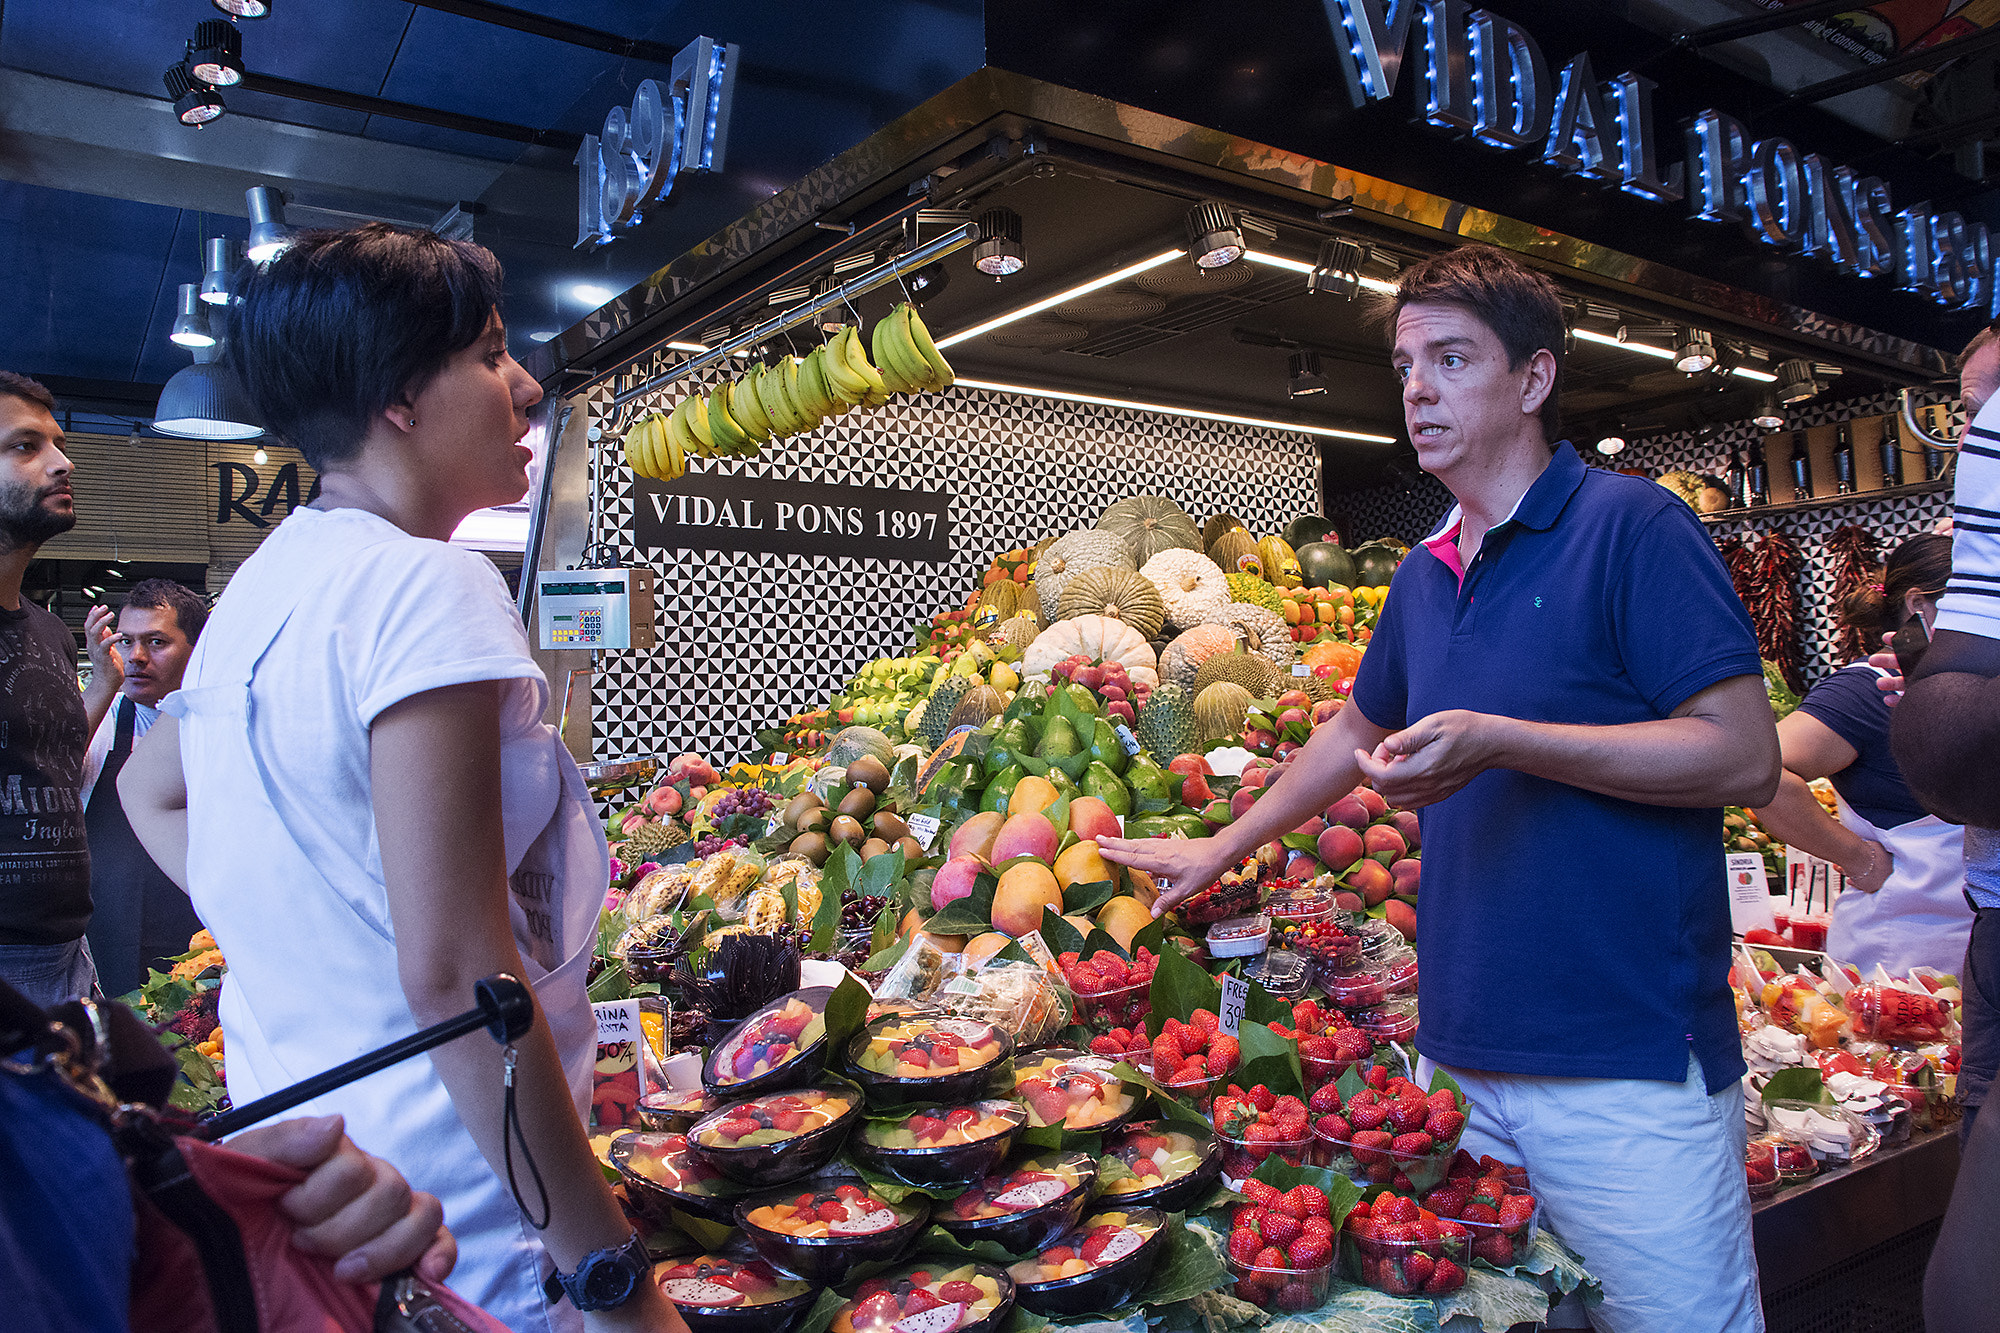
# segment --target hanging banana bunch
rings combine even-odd
[[[636,475],[671,482],[685,473],[688,458],[756,457],[767,442],[807,432],[858,407],[875,408],[887,404],[893,394],[941,391],[953,385],[955,377],[912,304],[900,303],[875,325],[870,346],[864,347],[859,326],[848,325],[803,357],[790,354],[773,363],[753,365],[743,376],[720,383],[706,394],[688,394],[668,413],[648,413],[629,427],[623,443],[626,462]]]

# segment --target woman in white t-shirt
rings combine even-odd
[[[609,868],[605,845],[574,764],[543,717],[548,689],[499,574],[485,557],[446,541],[468,512],[520,500],[527,487],[527,414],[542,392],[506,350],[497,261],[479,246],[374,224],[351,231],[308,233],[249,281],[233,317],[233,353],[269,429],[321,472],[321,496],[286,519],[233,576],[163,717],[133,755],[119,784],[130,820],[151,853],[189,892],[230,964],[221,1007],[229,1088],[240,1105],[471,1007],[476,979],[507,971],[533,983],[539,1010],[515,1069],[520,1138],[504,1130],[503,1055],[483,1034],[458,1040],[316,1100],[306,1110],[343,1113],[353,1139],[441,1199],[462,1253],[452,1286],[517,1329],[686,1329],[647,1276],[637,1239],[599,1173],[582,1126],[595,1039],[584,979]],[[552,1259],[570,1299],[550,1302],[542,1287]]]

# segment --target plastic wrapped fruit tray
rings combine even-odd
[[[663,1217],[667,1208],[678,1207],[708,1221],[731,1225],[734,1205],[741,1189],[719,1171],[691,1153],[685,1135],[628,1130],[613,1137],[606,1154],[634,1200]]]
[[[898,1203],[889,1203],[857,1180],[816,1179],[808,1190],[794,1187],[738,1203],[734,1219],[761,1256],[784,1271],[821,1284],[836,1285],[859,1263],[893,1261],[906,1251],[929,1220],[928,1198],[915,1193]]]
[[[1050,1048],[1015,1063],[1015,1096],[1028,1104],[1031,1127],[1039,1128],[1059,1123],[1073,1131],[1109,1132],[1134,1118],[1142,1101],[1137,1088],[1125,1085],[1113,1071],[1117,1061],[1068,1049]]]
[[[833,991],[828,987],[811,987],[779,998],[742,1021],[715,1044],[702,1070],[703,1086],[715,1097],[733,1099],[754,1096],[775,1089],[808,1085],[824,1072],[830,1052],[823,1010]]]
[[[1144,1288],[1167,1244],[1166,1215],[1153,1208],[1111,1208],[1093,1214],[1037,1254],[1009,1267],[1019,1304],[1032,1312],[1048,1316],[1074,1316],[1124,1307]]]
[[[1199,1134],[1161,1119],[1134,1124],[1104,1140],[1103,1155],[1124,1162],[1131,1175],[1099,1187],[1099,1201],[1105,1205],[1126,1208],[1148,1206],[1168,1212],[1185,1212],[1200,1205],[1212,1193],[1221,1173],[1221,1145],[1212,1132]]]
[[[688,1142],[692,1155],[742,1184],[753,1186],[773,1185],[797,1179],[818,1170],[837,1155],[861,1117],[862,1097],[852,1086],[836,1082],[728,1104],[709,1114],[689,1129]]]
[[[1012,1055],[1013,1039],[994,1024],[977,1019],[922,1013],[911,1015],[887,1015],[870,1022],[853,1040],[847,1053],[847,1065],[874,1105],[921,1103],[955,1105],[978,1100],[998,1066]]]
[[[1034,1253],[1076,1224],[1089,1200],[1096,1173],[1096,1160],[1083,1152],[1049,1152],[1013,1162],[937,1208],[932,1220],[960,1241],[993,1240],[1012,1254]]]
[[[953,1264],[942,1260],[927,1260],[897,1272],[863,1280],[856,1288],[855,1298],[834,1314],[830,1333],[991,1333],[1005,1321],[1015,1302],[1014,1282],[1004,1270],[982,1263]]]
[[[849,1151],[862,1166],[915,1186],[963,1184],[985,1177],[1004,1161],[1027,1120],[1027,1110],[1011,1100],[987,1100],[960,1107],[934,1107],[915,1111],[902,1122],[866,1120],[849,1142]]]
[[[652,1275],[666,1297],[673,1303],[693,1333],[785,1333],[799,1322],[817,1299],[818,1289],[812,1283],[776,1271],[765,1261],[742,1262],[706,1253],[693,1258],[668,1259],[655,1265]]]

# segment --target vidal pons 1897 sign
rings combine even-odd
[[[816,484],[774,478],[690,472],[669,483],[639,479],[634,497],[634,542],[642,548],[742,551],[935,563],[950,561],[949,493]]]
[[[1799,149],[1781,136],[1753,139],[1742,121],[1717,109],[1702,110],[1682,127],[1681,160],[1662,163],[1652,100],[1656,82],[1630,71],[1600,82],[1586,50],[1553,72],[1534,38],[1516,22],[1460,0],[1324,0],[1342,72],[1356,108],[1389,99],[1409,73],[1420,122],[1497,149],[1525,152],[1577,177],[1661,203],[1683,202],[1696,220],[1739,225],[1760,243],[1827,262],[1844,274],[1888,278],[1898,288],[1949,307],[2000,315],[1992,243],[1986,225],[1921,203],[1898,209],[1885,181]]]

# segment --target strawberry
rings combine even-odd
[[[1095,1054],[1113,1057],[1121,1056],[1125,1049],[1123,1044],[1114,1039],[1114,1036],[1107,1034],[1092,1038],[1088,1045],[1088,1049]]]
[[[1153,1042],[1152,1050],[1155,1072],[1177,1069],[1186,1060],[1188,1053],[1171,1033],[1164,1031]]]
[[[1106,980],[1114,988],[1120,988],[1130,983],[1129,964],[1119,955],[1108,950],[1101,950],[1090,960],[1092,965]]]
[[[1171,1076],[1171,1081],[1176,1084],[1181,1084],[1205,1080],[1209,1077],[1210,1072],[1204,1057],[1196,1055],[1188,1058]]]
[[[1254,1147],[1282,1141],[1282,1136],[1274,1124],[1263,1121],[1259,1121],[1248,1126],[1241,1137],[1247,1143]],[[1261,1161],[1262,1153],[1256,1154]]]
[[[1392,1260],[1384,1257],[1379,1263],[1374,1284],[1385,1293],[1395,1296],[1410,1296],[1420,1290],[1420,1285],[1409,1282],[1404,1275],[1404,1269]],[[1364,1270],[1364,1280],[1371,1275]],[[1427,1259],[1429,1256],[1413,1256]]]
[[[1240,1192],[1254,1203],[1267,1208],[1279,1201],[1283,1192],[1267,1182],[1253,1178],[1244,1182]]]
[[[1297,1218],[1275,1210],[1267,1213],[1262,1223],[1261,1232],[1263,1238],[1269,1245],[1288,1246],[1303,1234],[1301,1221]]]
[[[1469,1183],[1480,1175],[1477,1162],[1471,1155],[1461,1148],[1455,1152],[1448,1170],[1448,1176],[1453,1179],[1465,1179]]]
[[[1276,1308],[1284,1311],[1300,1313],[1314,1309],[1321,1303],[1313,1282],[1304,1278],[1295,1278],[1282,1286],[1275,1299]]]
[[[764,1127],[755,1120],[744,1117],[722,1121],[717,1127],[717,1134],[732,1141],[742,1138]]]
[[[1474,1202],[1466,1205],[1459,1216],[1462,1222],[1490,1226],[1497,1225],[1499,1221],[1499,1212],[1486,1203]]]
[[[1060,968],[1066,974],[1075,968],[1080,960],[1078,953],[1074,951],[1065,951],[1058,955],[1057,960]]]
[[[1417,1203],[1414,1199],[1386,1192],[1377,1198],[1371,1213],[1377,1222],[1402,1223],[1412,1223],[1416,1221],[1420,1211]]]
[[[1442,1237],[1446,1240],[1455,1242],[1468,1240],[1472,1233],[1466,1226],[1457,1221],[1449,1219],[1440,1219],[1438,1223],[1438,1229]]]
[[[1348,1120],[1337,1114],[1327,1114],[1319,1117],[1314,1123],[1315,1131],[1320,1137],[1350,1143],[1354,1132]]]
[[[959,1303],[974,1304],[984,1297],[982,1289],[972,1283],[961,1280],[944,1282],[937,1291],[946,1303]]]
[[[1240,1050],[1237,1038],[1218,1033],[1210,1037],[1207,1061],[1209,1069],[1218,1074],[1226,1074],[1235,1070],[1240,1060]]]
[[[1388,1084],[1389,1076],[1387,1069],[1381,1066],[1373,1066],[1365,1072],[1364,1081],[1369,1087],[1379,1091],[1386,1088]]]
[[[1299,1043],[1299,1055],[1305,1060],[1333,1061],[1338,1059],[1338,1048],[1330,1037],[1323,1035],[1313,1035],[1303,1038]]]
[[[1445,1294],[1456,1290],[1464,1285],[1466,1278],[1464,1270],[1450,1259],[1438,1259],[1429,1280],[1423,1284],[1422,1291],[1428,1295]]]
[[[1306,1217],[1301,1224],[1303,1237],[1317,1236],[1329,1239],[1336,1233],[1329,1216],[1315,1215]]]
[[[1347,1118],[1357,1132],[1379,1130],[1388,1121],[1388,1109],[1372,1103],[1361,1103],[1357,1100],[1349,1103]]]
[[[1248,1266],[1253,1264],[1262,1244],[1259,1234],[1253,1229],[1239,1227],[1231,1232],[1227,1245],[1228,1256],[1237,1265]]]
[[[1252,1202],[1237,1205],[1231,1213],[1231,1228],[1258,1230],[1266,1209],[1261,1205]]]
[[[1508,1189],[1504,1178],[1496,1176],[1485,1176],[1476,1182],[1472,1189],[1472,1198],[1497,1208],[1508,1195]]]
[[[1337,1086],[1330,1081],[1314,1091],[1308,1102],[1309,1109],[1316,1114],[1338,1112],[1342,1109],[1343,1103]]]
[[[906,1316],[918,1314],[945,1304],[938,1296],[921,1287],[913,1287],[903,1299],[903,1312]]]
[[[1373,1038],[1358,1029],[1344,1029],[1334,1033],[1334,1042],[1342,1060],[1364,1060],[1372,1055],[1374,1048]]]
[[[1430,1113],[1428,1106],[1420,1099],[1403,1099],[1395,1102],[1387,1112],[1388,1125],[1398,1134],[1408,1134],[1422,1129]]]
[[[1289,1265],[1296,1269],[1314,1269],[1330,1263],[1332,1255],[1332,1247],[1328,1238],[1302,1236],[1288,1248]]]
[[[1395,1168],[1393,1163],[1388,1163],[1389,1177],[1386,1183],[1393,1189],[1408,1194],[1415,1194],[1414,1184],[1404,1171]]]
[[[1421,1132],[1413,1132],[1397,1135],[1392,1142],[1392,1150],[1399,1159],[1419,1158],[1428,1155],[1433,1147],[1433,1143],[1429,1135]]]
[[[1041,1256],[1043,1263],[1059,1264],[1077,1257],[1075,1250],[1071,1247],[1059,1245],[1043,1251]]]
[[[1284,1252],[1273,1245],[1266,1245],[1257,1253],[1253,1267],[1282,1270],[1287,1266]]]
[[[1259,1111],[1269,1111],[1273,1109],[1279,1099],[1266,1085],[1257,1084],[1247,1092],[1248,1099],[1256,1106]]]
[[[1353,1155],[1357,1163],[1364,1167],[1386,1162],[1386,1153],[1392,1143],[1392,1136],[1382,1129],[1369,1130],[1356,1130],[1351,1141]]]
[[[1272,1122],[1281,1139],[1293,1141],[1305,1138],[1308,1134],[1308,1116],[1303,1106],[1295,1106],[1282,1112],[1274,1113]]]
[[[1433,1191],[1426,1199],[1424,1205],[1440,1217],[1457,1218],[1470,1201],[1470,1192],[1448,1184]]]
[[[1287,1192],[1285,1198],[1295,1216],[1325,1218],[1330,1216],[1330,1202],[1323,1190],[1311,1185],[1297,1185]]]
[[[1189,1026],[1201,1033],[1204,1039],[1213,1038],[1219,1031],[1219,1017],[1214,1013],[1205,1009],[1197,1009],[1191,1014]]]
[[[1307,999],[1293,1006],[1293,1021],[1300,1030],[1309,1031],[1316,1031],[1323,1018],[1321,1007],[1316,1000]]]
[[[1500,1225],[1510,1233],[1529,1222],[1534,1216],[1536,1205],[1533,1196],[1510,1194],[1500,1202],[1498,1210]]]
[[[1433,1111],[1456,1112],[1460,1110],[1457,1098],[1449,1088],[1441,1088],[1429,1095],[1427,1099],[1428,1104]]]
[[[1403,1277],[1411,1292],[1422,1290],[1433,1274],[1435,1262],[1430,1255],[1419,1252],[1415,1252],[1402,1257],[1402,1269]]]
[[[1464,1114],[1456,1111],[1441,1111],[1433,1110],[1424,1124],[1424,1132],[1439,1142],[1449,1143],[1455,1141],[1465,1126],[1466,1118]]]
[[[1471,1256],[1475,1259],[1481,1259],[1496,1267],[1510,1267],[1514,1264],[1513,1243],[1511,1239],[1501,1234],[1489,1233],[1475,1240],[1471,1248]]]
[[[1219,1133],[1228,1138],[1242,1140],[1248,1139],[1251,1130],[1259,1127],[1257,1113],[1253,1107],[1246,1103],[1231,1103],[1225,1112],[1218,1109],[1215,1113],[1215,1124]]]
[[[1077,995],[1090,996],[1100,995],[1110,988],[1110,984],[1099,972],[1082,965],[1066,975],[1071,988]]]

